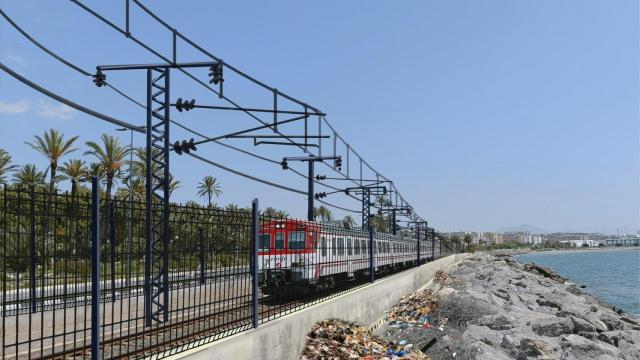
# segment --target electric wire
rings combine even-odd
[[[206,55],[217,61],[222,61],[221,59],[210,53],[182,34],[175,28],[170,25],[138,0],[133,0],[141,9],[173,33]],[[275,89],[240,71],[231,65],[226,63],[224,65],[230,68],[238,74],[271,91],[276,91],[278,95],[280,95],[300,105],[316,111],[317,112],[321,112],[318,109],[291,97]],[[378,176],[379,176],[386,180],[391,182],[394,189],[398,193],[400,198],[404,203],[404,198],[399,193],[392,181],[378,173],[365,159],[361,156],[340,136],[339,137],[359,159],[366,166]],[[325,116],[321,116],[322,119],[336,135],[338,133],[328,121]],[[247,114],[262,122],[260,119],[247,112]],[[306,153],[308,153],[307,149],[300,148]],[[345,175],[338,171],[339,174],[343,175],[347,179]],[[336,171],[338,169],[328,166]],[[77,3],[77,0],[70,0],[76,3]],[[291,143],[295,143],[293,141],[289,139]],[[117,28],[115,24],[112,27]]]
[[[42,87],[25,78],[0,62],[0,69],[4,71],[19,81],[28,86],[57,101],[74,108],[89,115],[128,129],[144,133],[144,128],[138,127],[124,121],[116,119],[91,109],[85,107],[69,100]],[[253,176],[204,158],[193,154],[188,154],[195,158],[222,169],[240,176],[272,186],[296,193],[306,195],[306,192],[292,188]],[[345,210],[354,212],[354,210],[345,209],[338,206],[326,203],[328,205]]]
[[[0,8],[0,15],[12,25],[15,29],[32,43],[46,53],[73,70],[91,78],[92,74],[64,58],[51,50],[38,41],[28,33]],[[33,83],[29,84],[29,82],[26,78],[20,77],[17,73],[13,72],[8,68],[3,67],[3,69],[19,80],[37,90],[59,101],[64,99],[63,103],[94,116],[96,115],[79,108],[81,106],[61,97],[59,99],[53,96],[53,93],[47,94],[47,90]],[[213,140],[217,144],[272,163],[279,164],[279,162],[233,146],[216,140]],[[105,82],[105,84],[122,96],[140,107],[146,109],[145,106],[111,84]],[[211,140],[205,135],[188,128],[175,121],[171,120],[172,123],[190,132],[206,139]],[[327,203],[327,205],[347,211],[353,211],[353,210],[342,208],[339,206]],[[222,167],[239,175],[240,173],[228,168]],[[115,123],[120,126],[131,129],[123,124]],[[103,117],[101,119],[114,123],[114,122]],[[296,174],[305,177],[304,175],[294,170]],[[94,111],[87,108],[85,109],[89,111]],[[256,177],[252,179],[259,181]],[[219,164],[213,165],[220,167]]]
[[[29,34],[1,9],[0,10],[0,14],[12,27],[26,38],[33,44],[39,48],[43,51],[68,67],[83,75],[88,77],[92,77],[94,75],[89,72],[70,62],[57,54],[45,46],[34,38]],[[105,85],[110,88],[117,93],[135,104],[141,107],[146,108],[144,105],[127,95],[123,92],[108,82],[104,81]]]
[[[63,97],[46,89],[22,76],[0,62],[0,69],[4,71],[16,79],[41,93],[55,100],[82,112],[101,119],[121,127],[144,133],[145,127],[140,127],[124,121],[116,119],[110,116],[106,115],[85,107]]]
[[[172,64],[173,62],[137,38],[132,34],[122,29],[118,26],[84,4],[77,0],[69,0],[91,14],[115,30],[133,41],[137,44],[169,64]],[[310,154],[305,148],[294,141],[274,128],[268,123],[262,120],[226,96],[221,97],[234,106],[262,124],[270,128],[282,136],[282,137],[298,147],[305,153]],[[166,22],[162,21],[160,18],[138,2],[134,0],[134,2],[163,25],[187,42],[202,52],[206,55],[210,56],[213,60],[220,61],[220,59],[207,52],[192,41],[181,34],[174,28],[169,26]],[[180,68],[176,68],[181,72],[190,78],[219,96],[221,94],[210,86],[194,76],[189,72]],[[245,74],[225,63],[225,66],[231,68],[237,73],[250,80],[268,89],[275,91],[275,89],[268,86]],[[301,102],[278,91],[277,94],[299,104],[315,111],[320,112],[317,108]],[[326,184],[313,181],[333,189],[337,189]],[[353,199],[360,200],[352,196]],[[297,174],[305,176],[299,173]],[[375,204],[373,207],[377,207]]]

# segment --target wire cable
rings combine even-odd
[[[10,17],[0,8],[0,15],[9,22],[11,26],[15,29],[32,43],[43,51],[51,56],[68,67],[85,76],[91,77],[94,75],[89,72],[70,62],[59,55],[52,51],[34,38],[30,35],[22,28]],[[141,107],[146,108],[144,105],[127,95],[116,87],[105,81],[105,85],[106,85],[114,91],[125,98],[137,105]]]
[[[173,62],[148,45],[143,42],[130,33],[121,28],[84,4],[77,0],[69,0],[91,14],[106,24],[110,27],[133,41],[137,44],[166,62],[171,65]],[[206,55],[217,61],[221,59],[208,52],[172,27],[158,16],[143,5],[138,0],[133,0],[140,8],[173,33]],[[238,74],[271,91],[275,91],[280,95],[300,105],[320,113],[320,110],[276,90],[238,70],[225,62],[224,66],[231,69]],[[221,96],[225,100],[257,121],[273,130],[291,143],[298,146],[304,153],[310,154],[308,150],[280,132],[267,123],[245,109],[226,96]],[[210,86],[197,78],[192,74],[184,69],[178,67],[178,70],[190,78],[219,96],[221,94]],[[354,151],[354,154],[373,171],[378,174],[361,156]],[[327,120],[323,116],[325,123],[329,124]],[[339,173],[344,176],[340,171]]]
[[[0,69],[4,71],[16,79],[41,93],[55,100],[82,112],[101,119],[121,127],[144,133],[145,127],[140,127],[124,121],[120,120],[114,118],[85,107],[65,98],[46,89],[20,75],[0,62]]]

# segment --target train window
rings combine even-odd
[[[271,239],[270,234],[260,234],[259,239],[259,249],[269,251]]]
[[[332,240],[332,255],[336,256],[336,240],[334,237]]]
[[[327,255],[327,242],[325,236],[321,237],[321,255],[324,257],[328,256]]]
[[[356,255],[360,254],[360,240],[356,239],[354,239],[354,255]]]
[[[284,241],[284,233],[276,233],[275,236],[275,249],[277,250],[281,250],[285,248]]]
[[[289,232],[288,248],[292,250],[297,250],[304,249],[305,247],[305,235],[306,235],[304,231],[299,231],[295,232]]]
[[[368,249],[367,243],[366,240],[361,240],[361,248],[363,249],[363,253],[367,253]]]
[[[345,249],[344,239],[343,238],[339,238],[337,239],[338,245],[338,255],[344,255]]]
[[[353,254],[352,249],[352,240],[353,239],[349,238],[347,240],[347,253],[348,255],[352,255]]]

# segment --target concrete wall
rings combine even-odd
[[[257,328],[234,335],[227,338],[174,355],[172,359],[187,359],[191,360],[220,359],[248,360],[261,359],[298,359],[304,347],[306,335],[317,321],[327,319],[340,319],[370,326],[378,322],[389,308],[400,298],[426,285],[438,270],[444,270],[467,257],[466,253],[446,257],[380,280],[375,283],[355,290],[272,321]]]

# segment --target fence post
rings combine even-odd
[[[436,260],[435,259],[435,234],[433,230],[432,231],[431,229],[430,234],[432,245],[432,261]]]
[[[203,228],[200,225],[198,228],[198,240],[199,244],[200,260],[200,283],[203,284],[205,283],[205,279],[206,259],[206,250],[204,244]]]
[[[252,203],[252,233],[250,250],[251,248],[251,265],[252,287],[252,304],[253,308],[252,315],[252,322],[253,328],[257,328],[259,324],[258,292],[258,250],[259,246],[258,242],[259,220],[259,204],[258,199],[254,199]]]
[[[91,235],[92,239],[91,256],[92,271],[91,308],[91,359],[94,360],[100,359],[100,355],[99,351],[100,345],[100,272],[100,218],[99,209],[100,209],[99,188],[98,177],[92,177],[92,195],[91,199],[92,213]]]
[[[374,234],[373,227],[370,222],[368,229],[369,233],[369,269],[370,281],[372,284],[375,280],[375,273],[374,252]]]
[[[108,220],[109,232],[110,252],[111,288],[112,302],[115,302],[116,287],[115,280],[116,282],[116,277],[115,273],[116,269],[115,262],[115,227],[114,212],[113,203],[110,201],[108,209]]]
[[[421,262],[420,256],[420,252],[421,248],[420,243],[420,224],[417,224],[417,261],[416,266],[420,266],[420,260]]]
[[[31,310],[34,314],[37,310],[36,293],[36,247],[35,214],[35,193],[34,186],[31,186],[30,189],[30,290]]]

